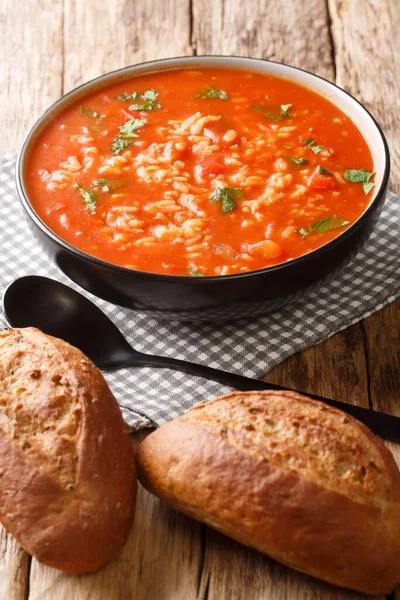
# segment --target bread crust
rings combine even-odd
[[[215,422],[205,425],[193,415],[195,411],[210,411],[213,404],[213,418],[224,411],[225,402],[234,403],[246,399],[249,407],[260,406],[274,398],[286,403],[301,403],[310,409],[309,421],[313,419],[320,404],[298,394],[268,392],[236,392],[194,408],[184,416],[164,425],[145,439],[139,447],[137,457],[140,480],[147,489],[178,510],[213,527],[240,542],[272,557],[291,567],[340,586],[371,594],[389,593],[400,580],[400,475],[392,456],[382,442],[356,420],[331,407],[326,407],[330,419],[340,420],[353,438],[360,438],[360,443],[372,444],[384,467],[386,493],[381,497],[369,494],[370,485],[365,493],[352,487],[335,489],[331,479],[318,481],[313,473],[301,472],[295,468],[276,466],[274,455],[267,456],[256,442],[237,441],[238,422],[232,421],[228,427],[225,418],[223,431]],[[277,450],[284,455],[286,441]],[[330,452],[339,452],[329,441]],[[256,439],[257,430],[252,435]]]
[[[100,372],[80,351],[61,340],[46,335],[34,328],[5,330],[0,335],[0,520],[5,527],[29,553],[45,564],[72,573],[95,571],[113,559],[124,545],[133,520],[136,492],[136,472],[132,446],[118,405]]]

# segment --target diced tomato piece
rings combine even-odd
[[[218,155],[216,156],[212,156],[204,157],[201,161],[201,169],[203,175],[208,175],[213,174],[215,175],[223,173],[225,170],[225,165],[224,158]]]
[[[316,170],[311,177],[308,183],[309,187],[313,189],[328,190],[332,190],[336,188],[336,183],[333,177],[327,176],[329,177],[322,177]]]
[[[276,156],[272,154],[265,153],[264,155],[258,156],[251,161],[254,166],[258,166],[261,167],[267,164],[269,164],[276,159]]]
[[[283,251],[281,246],[275,242],[267,239],[257,243],[252,246],[250,250],[252,254],[260,254],[264,255],[267,259],[274,259],[279,257],[282,255]]]

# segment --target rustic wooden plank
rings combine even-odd
[[[30,558],[22,549],[12,537],[6,533],[5,529],[1,527],[0,532],[0,600],[25,600],[28,583],[28,575]]]
[[[48,598],[83,600],[134,598],[138,600],[150,598],[171,598],[184,600],[196,597],[197,575],[200,558],[200,525],[171,510],[140,487],[138,497],[134,528],[120,557],[98,573],[76,577],[72,577],[39,564],[36,560],[32,560],[29,600]],[[64,91],[105,72],[138,62],[171,56],[191,54],[189,1],[170,0],[160,3],[154,0],[144,3],[121,0],[111,3],[97,3],[90,1],[83,3],[65,0],[64,39]],[[105,40],[105,44],[99,44],[99,40]]]
[[[306,392],[313,393],[345,402],[369,407],[368,376],[366,360],[364,354],[364,341],[360,325],[356,324],[319,344],[290,357],[281,365],[270,371],[264,379],[268,381]]]
[[[339,0],[329,0],[332,23],[332,35],[335,49],[337,81],[367,106],[380,122],[387,137],[391,152],[392,166],[391,187],[399,193],[400,187],[400,149],[398,143],[400,128],[398,124],[398,116],[400,108],[400,64],[396,58],[400,53],[400,46],[397,33],[400,22],[400,15],[390,0],[381,0],[377,2],[366,0],[362,5],[356,0],[348,0],[345,4]],[[399,328],[400,302],[396,302],[363,322],[365,339],[370,398],[374,409],[399,414],[399,398],[400,368],[399,357],[400,337]],[[400,465],[400,445],[391,444],[391,449]]]
[[[193,4],[193,42],[198,54],[222,54],[260,57],[283,62],[306,69],[333,80],[335,73],[333,62],[327,9],[324,0],[278,2],[274,0],[254,0],[238,3],[234,0],[213,1],[195,0]],[[266,557],[245,548],[207,528],[205,538],[205,555],[200,584],[199,597],[210,599],[251,597],[259,599],[300,598],[328,598],[340,600],[361,597],[348,591],[343,591],[290,570]],[[362,332],[359,326],[328,340],[324,344],[291,358],[268,374],[267,379],[282,384],[368,406],[368,394]]]
[[[189,55],[193,53],[190,43],[190,11],[189,0],[172,0],[137,2],[126,0],[116,0],[112,2],[77,2],[73,0],[65,0],[64,49],[64,87],[65,91],[106,72],[140,62],[174,56]],[[98,42],[104,39],[104,44]]]
[[[400,128],[398,124],[398,116],[400,108],[400,65],[396,57],[400,56],[400,43],[398,37],[398,31],[400,24],[400,14],[395,4],[389,0],[382,0],[378,2],[367,0],[361,4],[356,0],[348,0],[345,4],[339,0],[328,0],[332,23],[332,35],[335,51],[337,83],[361,100],[376,117],[382,126],[389,143],[392,161],[391,189],[400,193],[400,149],[398,143]],[[365,320],[362,325],[365,336],[365,345],[370,399],[374,409],[399,415],[400,363],[399,351],[400,345],[400,302],[397,301]],[[388,444],[400,468],[400,448],[399,444]],[[400,585],[393,596],[400,599]]]
[[[330,79],[334,78],[327,10],[324,0],[253,0],[242,2],[235,0],[193,0],[193,34],[192,41],[196,48],[197,54],[217,54],[258,57],[286,63],[309,70]]]
[[[57,600],[85,600],[89,598],[93,600],[116,600],[132,598],[139,600],[169,598],[179,600],[188,600],[197,598],[198,572],[202,560],[201,551],[201,525],[171,509],[139,485],[134,525],[122,554],[107,567],[96,573],[79,576],[71,576],[43,566],[33,559],[31,571],[29,600],[57,597]],[[136,433],[132,437],[134,448],[152,431],[148,429]]]
[[[2,137],[2,153],[16,150],[28,128],[47,106],[61,95],[62,87],[62,3],[53,2],[53,0],[41,0],[40,3],[28,2],[22,4],[13,0],[0,0],[0,47],[1,51],[0,72],[1,89],[0,102],[0,129]]]
[[[0,0],[0,78],[1,85],[0,104],[0,127],[2,139],[2,152],[10,152],[17,149],[28,128],[47,106],[61,94],[62,88],[62,6],[50,0],[43,0],[39,3],[27,3],[21,4],[12,0]],[[28,583],[29,557],[0,525],[0,598],[10,600],[24,600]],[[40,27],[31,26],[40,21]],[[44,57],[46,57],[46,68],[44,68]]]
[[[139,495],[137,522],[121,559],[97,574],[74,578],[33,563],[30,598],[50,598],[79,600],[83,598],[186,598],[196,598],[197,566],[201,563],[199,546],[200,530],[205,531],[206,545],[199,597],[223,598],[259,597],[252,590],[271,590],[270,598],[350,598],[334,589],[297,574],[258,554],[248,550],[166,508],[142,490]],[[66,0],[65,31],[65,90],[105,71],[138,61],[171,55],[190,54],[188,5],[170,1],[141,3],[120,1],[112,3],[76,3]],[[322,2],[306,2],[250,1],[236,7],[234,0],[213,3],[196,1],[193,8],[193,39],[199,53],[217,53],[261,56],[307,68],[329,78],[334,76],[329,44],[325,45],[327,29],[326,13]],[[51,36],[61,10],[54,2],[25,3],[21,18],[21,5],[6,0],[2,2],[13,18],[13,56],[8,67],[2,62],[7,87],[1,101],[8,104],[1,113],[3,138],[7,131],[8,150],[16,147],[14,140],[30,116],[35,116],[61,92],[60,74],[53,68],[62,55],[56,50],[62,39],[61,35],[49,45],[46,36]],[[357,326],[277,368],[271,376],[284,383],[330,395],[351,401],[356,392],[366,398],[366,367],[360,342],[362,330]],[[27,559],[15,543],[11,552],[11,537],[4,544],[2,537],[0,544],[9,581],[17,580]],[[394,384],[379,386],[379,379],[387,379],[378,373],[371,376],[371,396],[375,402],[380,390],[395,389]],[[378,9],[388,11],[393,23],[397,13],[391,3],[380,2]],[[31,86],[29,103],[22,94],[33,79],[37,82],[33,100]],[[8,31],[0,21],[0,38],[5,46],[8,42]],[[379,328],[390,323],[391,315],[385,322],[379,321],[369,343],[378,336]],[[11,120],[8,97],[15,98]],[[37,54],[28,58],[27,46]],[[346,355],[353,357],[351,365],[346,365]],[[359,1],[357,10],[351,13],[359,19]],[[382,22],[375,16],[370,25]],[[330,375],[339,373],[341,382]],[[7,46],[1,56],[10,55]],[[182,561],[181,550],[190,565]],[[368,364],[372,371],[372,352]],[[384,348],[382,339],[376,349]],[[31,25],[40,21],[40,28]],[[20,551],[22,559],[15,559]]]
[[[118,600],[132,598],[136,600],[160,599],[188,600],[196,598],[197,588],[197,577],[200,560],[200,533],[201,525],[171,509],[149,494],[140,485],[135,516],[135,523],[122,554],[108,566],[96,573],[79,576],[71,576],[44,566],[33,560],[31,571],[29,600],[40,600],[54,598],[58,600]]]
[[[216,600],[252,598],[259,600],[361,600],[366,596],[347,590],[343,590],[301,573],[291,570],[261,554],[246,548],[206,527],[206,552],[200,589],[198,598],[202,600]],[[384,596],[367,596],[372,600],[384,600]]]
[[[335,50],[336,76],[337,84],[350,92],[368,108],[381,124],[389,142],[392,160],[392,173],[391,186],[394,191],[400,192],[400,157],[398,116],[400,109],[400,43],[398,37],[398,29],[400,25],[400,15],[397,3],[390,0],[364,0],[361,4],[360,0],[328,0],[332,23],[332,36]]]

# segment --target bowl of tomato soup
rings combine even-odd
[[[36,237],[63,272],[80,286],[106,300],[156,317],[183,319],[227,319],[257,315],[292,301],[338,273],[364,244],[377,221],[386,195],[389,173],[389,154],[383,133],[369,112],[347,93],[326,80],[296,68],[264,60],[232,57],[185,57],[140,64],[104,75],[73,90],[50,107],[31,129],[22,146],[17,163],[17,184],[21,201]]]

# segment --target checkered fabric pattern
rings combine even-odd
[[[0,217],[1,227],[0,282],[2,290],[17,277],[30,274],[40,274],[55,278],[80,291],[97,304],[117,325],[130,343],[139,351],[196,362],[251,377],[259,377],[290,355],[318,343],[385,306],[399,296],[400,232],[400,212],[399,197],[389,194],[378,225],[365,248],[337,278],[295,303],[253,320],[240,320],[233,323],[183,323],[156,320],[113,305],[94,297],[76,286],[53,265],[31,235],[18,200],[14,182],[15,154],[9,154],[0,160]],[[196,403],[227,393],[230,389],[219,384],[171,370],[151,368],[126,368],[111,372],[105,372],[105,376],[121,407],[125,421],[134,430],[153,424],[158,425],[182,414]]]

